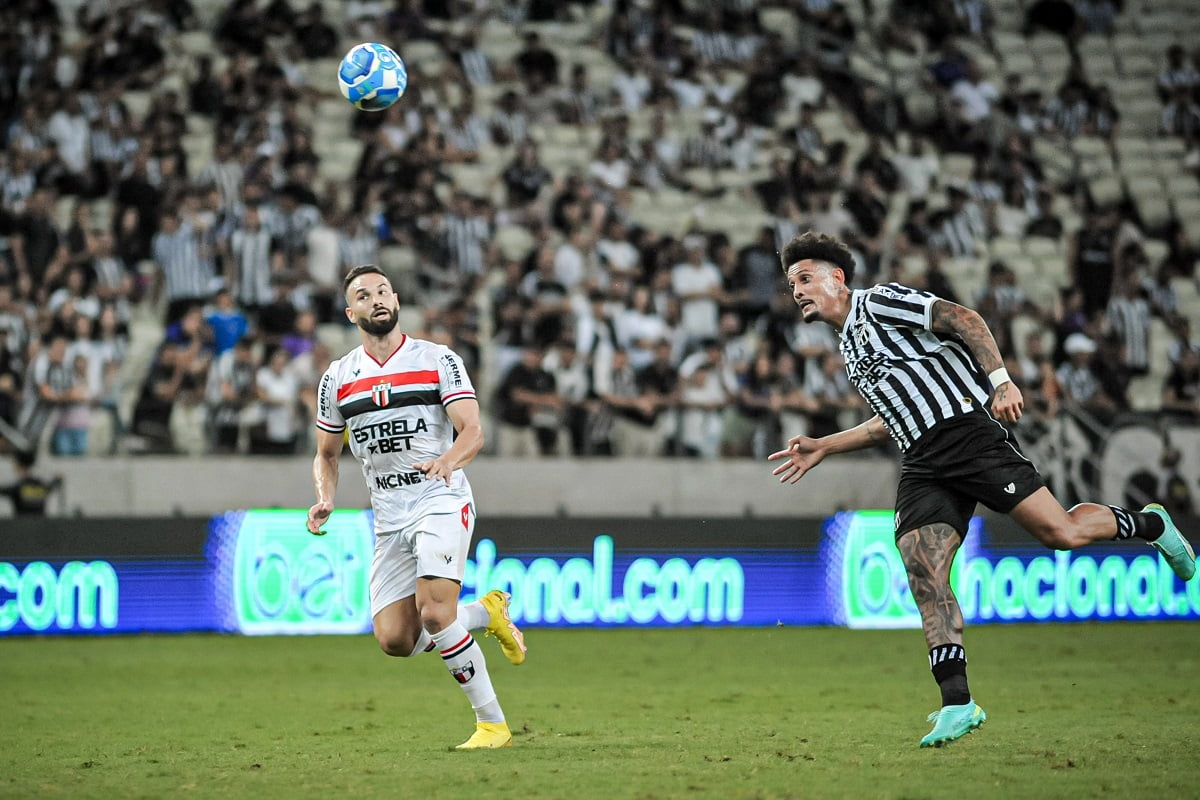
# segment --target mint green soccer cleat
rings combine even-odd
[[[1174,571],[1182,580],[1187,581],[1193,577],[1196,571],[1195,556],[1192,546],[1177,528],[1162,505],[1156,504],[1149,504],[1142,509],[1143,512],[1153,513],[1162,518],[1165,528],[1164,533],[1156,540],[1148,543],[1159,551]]]
[[[983,709],[971,701],[963,705],[948,705],[928,716],[928,720],[935,723],[933,730],[921,740],[920,747],[940,747],[964,736],[982,725],[988,717]]]

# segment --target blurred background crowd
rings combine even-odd
[[[1200,181],[1200,21],[1187,0],[713,0],[495,0],[234,0],[20,0],[0,5],[0,425],[7,447],[72,455],[118,453],[300,453],[309,451],[316,381],[327,365],[359,341],[342,313],[341,276],[354,264],[381,263],[400,293],[404,331],[450,345],[466,359],[490,424],[489,451],[507,455],[761,457],[794,433],[825,434],[865,418],[827,325],[800,325],[776,256],[783,241],[810,228],[842,235],[858,254],[858,286],[897,280],[978,309],[988,321],[1033,412],[1020,425],[1030,438],[1069,418],[1092,438],[1131,415],[1183,422],[1200,421]],[[406,96],[385,113],[356,112],[337,92],[338,58],[358,41],[384,41],[405,57],[410,77]]]

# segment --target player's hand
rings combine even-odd
[[[785,463],[774,469],[772,474],[779,476],[780,483],[796,483],[805,474],[823,460],[826,454],[818,440],[807,436],[799,435],[788,440],[788,448],[769,455],[768,460],[786,459]]]
[[[451,477],[454,470],[453,466],[440,456],[439,458],[432,460],[413,464],[414,469],[418,470],[425,474],[427,480],[441,480],[448,486],[450,485]]]
[[[1023,398],[1019,389],[1012,381],[1008,381],[995,388],[991,408],[994,417],[1001,422],[1016,423],[1023,414]]]
[[[307,528],[309,532],[315,535],[324,535],[325,531],[321,530],[321,526],[327,521],[334,508],[333,504],[329,502],[318,502],[309,509],[307,520]]]

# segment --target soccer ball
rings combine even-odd
[[[357,109],[368,111],[380,111],[394,104],[403,94],[407,86],[407,72],[405,64],[397,53],[387,46],[379,43],[362,43],[353,47],[342,59],[338,71],[338,81],[341,92]]]

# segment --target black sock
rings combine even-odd
[[[1120,540],[1134,537],[1141,538],[1147,541],[1153,541],[1160,537],[1165,531],[1165,523],[1159,515],[1149,512],[1132,512],[1120,507],[1108,506],[1113,513],[1117,524],[1117,534],[1114,538]]]
[[[929,658],[931,670],[941,692],[943,706],[954,705],[963,705],[969,702],[971,698],[966,675],[966,658],[963,646],[956,644],[944,644],[933,647],[929,653]]]

